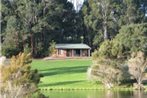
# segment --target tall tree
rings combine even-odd
[[[103,32],[104,38],[104,39],[108,39],[108,26],[107,28],[108,23],[108,19],[110,15],[111,12],[110,7],[110,1],[108,0],[97,0],[96,4],[98,8],[98,9],[102,22],[103,27],[102,25],[103,29],[104,34]],[[110,11],[109,12],[109,10],[110,10]]]
[[[127,24],[127,25],[135,23],[142,23],[144,18],[144,14],[143,13],[140,9],[141,5],[141,0],[125,0],[121,3],[123,3],[123,15],[120,17],[122,17],[124,22],[123,25]]]
[[[19,29],[20,31],[19,24],[19,20],[15,18],[17,17],[13,16],[10,16],[8,20],[7,19],[7,24],[6,29],[4,35],[5,33],[4,41],[2,46],[3,50],[2,51],[5,55],[9,57],[14,54],[16,55],[16,54],[20,52],[21,48],[19,47],[20,43],[20,33]]]
[[[17,0],[9,1],[11,0],[6,0],[2,2],[3,6],[2,13],[3,18],[2,19],[2,23],[5,24],[3,28],[4,36],[4,43],[9,36],[6,36],[7,27],[8,23],[7,21],[12,15],[15,19],[16,17],[17,23],[19,25],[15,25],[19,32],[16,32],[20,35],[18,49],[20,49],[20,51],[27,50],[31,50],[32,55],[35,57],[39,57],[47,55],[49,44],[51,40],[54,40],[59,43],[67,41],[67,39],[70,35],[72,37],[73,41],[77,41],[78,38],[80,33],[76,33],[80,30],[80,27],[78,27],[78,20],[79,18],[76,19],[77,15],[73,8],[72,4],[68,2],[67,1],[67,0],[30,0]],[[24,49],[26,48],[31,48],[29,49]],[[10,25],[12,25],[13,24],[8,24]]]
[[[111,39],[118,33],[119,25],[118,26],[119,22],[118,23],[121,13],[120,14],[121,10],[121,6],[122,7],[119,0],[88,0],[84,5],[82,11],[83,9],[82,13],[83,11],[83,17],[85,25],[88,30],[86,31],[91,31],[90,35],[94,35],[92,36],[93,40],[93,44],[98,44],[102,42],[102,41],[107,39]]]

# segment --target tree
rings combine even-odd
[[[120,59],[113,56],[112,53],[113,45],[112,41],[108,40],[105,40],[100,46],[98,50],[95,50],[93,54],[92,53],[93,60],[93,64],[88,70],[89,77],[95,80],[102,82],[105,86],[107,88],[111,88],[122,83],[122,81],[127,80],[129,77],[128,72],[127,74],[126,66],[123,65],[125,60],[124,59]]]
[[[138,52],[134,53],[136,52],[132,53],[131,57],[128,61],[128,65],[130,74],[137,80],[137,85],[138,83],[137,88],[138,89],[142,89],[143,88],[142,83],[142,82],[144,78],[145,72],[147,69],[147,59],[144,53],[140,51]]]
[[[15,16],[10,16],[8,20],[7,19],[7,24],[5,32],[7,32],[5,34],[4,41],[2,47],[2,54],[8,56],[6,57],[10,57],[10,56],[18,54],[21,50],[20,46],[19,48],[20,42],[20,38],[19,25],[18,27],[19,23]]]
[[[122,26],[122,27],[119,32],[113,40],[107,40],[103,42],[102,43],[99,48],[99,49],[95,51],[94,55],[98,56],[96,55],[103,56],[109,58],[117,58],[125,60],[125,59],[129,58],[132,52],[142,51],[146,54],[145,55],[147,54],[146,48],[147,50],[147,42],[146,44],[147,38],[147,34],[146,36],[147,28],[147,24],[133,24],[126,26]]]
[[[123,15],[121,16],[123,23],[121,24],[127,25],[137,23],[141,23],[145,22],[145,19],[144,21],[145,17],[144,13],[141,7],[142,4],[144,3],[146,3],[141,0],[124,0],[123,3]]]
[[[86,35],[90,36],[88,37],[84,37],[90,39],[87,41],[91,42],[91,40],[93,44],[98,47],[100,43],[104,41],[105,38],[112,39],[119,33],[119,28],[120,30],[121,26],[133,24],[137,24],[144,23],[146,18],[145,17],[144,9],[146,4],[145,1],[141,0],[86,0],[82,8],[83,19],[85,28]],[[142,8],[141,6],[142,4]]]
[[[0,70],[1,70],[2,79],[1,81],[3,85],[2,84],[1,91],[1,95],[6,97],[18,98],[22,98],[31,97],[33,92],[34,94],[37,90],[37,84],[39,83],[41,75],[40,74],[39,75],[37,70],[31,70],[30,63],[31,63],[30,54],[28,54],[20,53],[19,55],[15,56],[12,57],[9,65],[5,66],[2,66]]]
[[[129,57],[132,52],[142,51],[146,54],[147,45],[146,40],[147,42],[147,34],[146,36],[147,28],[147,24],[130,24],[132,25],[124,26],[122,27],[119,32],[120,32],[112,41],[113,45],[112,48],[112,54],[113,56],[122,57]]]
[[[113,39],[118,32],[118,31],[120,27],[119,22],[118,22],[120,19],[122,7],[121,2],[120,0],[114,0],[116,1],[110,0],[87,0],[89,1],[85,1],[85,2],[82,9],[83,17],[84,24],[88,33],[87,35],[91,38],[88,39],[92,40],[92,44],[94,44],[96,46],[102,42],[107,39]]]
[[[93,64],[88,70],[88,74],[89,78],[93,79],[94,80],[102,82],[106,88],[110,88],[114,87],[114,86],[119,84],[122,76],[122,73],[117,64],[116,61],[110,60],[112,59],[108,59],[101,57],[97,57],[99,58],[95,59]]]
[[[5,56],[5,53],[10,57],[13,55],[16,55],[18,50],[16,49],[19,49],[19,53],[21,51],[26,51],[26,45],[28,48],[28,50],[31,50],[32,56],[35,57],[43,57],[48,55],[48,46],[51,41],[54,40],[58,43],[67,42],[80,42],[80,37],[78,37],[83,35],[83,31],[82,33],[78,33],[82,31],[82,30],[80,22],[81,20],[78,13],[76,13],[74,9],[72,4],[66,0],[22,0],[6,0],[2,1],[2,6],[3,6],[1,10],[2,12],[2,22],[3,26],[2,31],[2,44],[9,46],[15,47],[16,48],[6,47],[1,49],[8,52],[4,53]],[[14,30],[15,28],[15,32],[11,29],[9,29],[10,25]],[[19,39],[16,44],[16,39]],[[9,42],[13,43],[11,46]],[[16,32],[17,34],[19,36],[16,36]],[[15,36],[15,39],[12,38]],[[14,46],[17,44],[17,47]],[[13,35],[12,32],[12,30],[13,31]],[[11,22],[16,22],[14,23]],[[9,35],[11,34],[12,36]]]
[[[109,0],[98,0],[98,2],[96,2],[97,4],[96,4],[98,8],[100,9],[98,10],[101,15],[101,18],[103,23],[102,24],[103,24],[103,31],[104,33],[103,34],[104,35],[104,39],[108,39],[108,28],[107,28],[107,25],[108,25],[108,18],[110,14],[109,12],[111,12],[111,10],[110,10],[110,1]],[[109,10],[110,10],[110,11]]]

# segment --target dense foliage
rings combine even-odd
[[[91,46],[92,50],[95,50],[92,55],[94,63],[89,67],[88,72],[89,76],[93,78],[97,81],[101,81],[106,87],[110,88],[121,83],[125,80],[130,79],[130,76],[133,76],[137,81],[139,89],[142,85],[143,76],[146,70],[147,42],[147,0],[85,0],[84,4],[79,12],[75,11],[73,5],[67,0],[2,0],[0,5],[1,7],[0,11],[2,16],[1,21],[1,29],[2,27],[0,38],[1,36],[2,50],[2,55],[5,55],[6,57],[12,57],[12,61],[11,62],[8,67],[4,67],[2,71],[4,87],[7,87],[6,91],[8,94],[15,95],[15,93],[10,90],[19,91],[16,96],[23,95],[36,91],[36,84],[39,84],[40,76],[37,70],[32,71],[30,68],[30,55],[22,54],[19,54],[21,52],[27,53],[31,53],[31,56],[37,58],[44,57],[49,55],[51,56],[56,52],[55,47],[55,43],[85,43]],[[137,54],[135,56],[131,56],[132,52]],[[11,56],[18,54],[20,55],[13,57]],[[141,51],[140,55],[138,51]],[[136,70],[142,70],[139,72]],[[25,88],[29,88],[28,90]]]
[[[21,51],[28,50],[31,52],[33,57],[42,57],[48,55],[48,53],[49,43],[53,40],[58,43],[65,42],[81,42],[80,36],[82,35],[81,27],[80,26],[80,22],[81,20],[78,13],[76,13],[73,9],[73,5],[65,0],[22,0],[3,0],[1,5],[2,7],[2,45],[2,53],[8,57],[10,57],[17,54]]]
[[[37,84],[39,83],[41,75],[39,74],[37,70],[31,70],[31,64],[30,66],[31,61],[31,57],[30,54],[20,53],[19,55],[15,56],[12,57],[9,64],[7,60],[7,65],[4,65],[0,67],[1,72],[1,76],[2,76],[0,81],[1,81],[0,87],[1,91],[1,97],[5,98],[9,97],[16,98],[30,98],[34,93],[38,93],[38,91]],[[41,97],[37,97],[35,98],[39,98]]]
[[[116,80],[118,76],[117,75],[121,74],[122,76],[120,80],[120,82],[126,81],[129,77],[131,82],[131,80],[130,75],[134,77],[137,81],[138,85],[136,85],[136,88],[140,89],[143,88],[142,81],[144,79],[144,75],[146,72],[146,68],[147,64],[146,63],[147,41],[147,24],[143,23],[145,24],[131,24],[127,26],[122,26],[122,27],[119,32],[120,33],[116,35],[114,39],[110,40],[105,40],[100,46],[93,54],[93,61],[98,63],[92,63],[94,64],[90,67],[91,69],[91,75],[97,76],[96,77],[97,79],[107,86],[108,84],[110,88],[113,83],[114,85],[114,83],[109,80],[111,80],[115,81],[115,78]],[[113,62],[117,64],[117,66],[116,68],[111,66],[113,65],[110,63]],[[104,76],[110,78],[103,78]],[[104,81],[110,81],[108,82],[102,82]],[[134,54],[131,56],[132,52]],[[128,62],[127,64],[124,62]],[[120,69],[119,70],[119,71],[116,70]],[[112,76],[114,77],[109,77]],[[111,67],[111,71],[110,69]],[[113,68],[113,72],[112,70]]]
[[[123,27],[119,30],[119,34],[117,34],[115,38],[111,40],[107,40],[102,43],[97,52],[96,50],[94,54],[93,52],[93,56],[102,56],[110,58],[127,58],[131,56],[129,55],[133,52],[142,51],[146,54],[147,50],[147,25],[146,23],[144,24],[133,24],[126,26],[121,26]]]
[[[88,39],[89,43],[93,43],[96,46],[100,46],[99,44],[105,40],[109,39],[113,39],[119,32],[119,28],[120,30],[121,26],[126,25],[146,22],[145,9],[146,4],[147,2],[144,0],[86,0],[84,5],[83,6],[82,10],[83,20],[87,34]]]
[[[119,66],[115,60],[103,58],[104,57],[100,57],[95,60],[94,61],[92,66],[88,69],[89,79],[91,79],[95,81],[99,81],[103,83],[106,88],[110,88],[115,86],[116,85],[120,84],[120,82],[123,78],[123,74],[119,67]]]
[[[43,57],[49,55],[48,50],[50,46],[49,44],[53,39],[57,43],[78,43],[82,42],[86,43],[91,46],[93,51],[97,47],[99,47],[101,43],[105,40],[109,40],[114,38],[119,32],[119,29],[124,25],[134,24],[138,24],[146,22],[147,18],[146,17],[146,9],[147,4],[146,0],[85,0],[82,8],[79,12],[75,11],[72,4],[66,0],[9,0],[2,0],[1,4],[2,8],[1,10],[2,16],[1,22],[2,30],[1,38],[2,44],[2,52],[4,56],[10,57],[17,54],[22,51],[27,52],[31,52],[33,57]]]
[[[129,55],[133,52],[142,51],[146,53],[147,51],[147,42],[146,44],[147,40],[147,24],[134,24],[133,26],[133,24],[128,26],[124,26],[120,29],[120,33],[114,38],[116,39],[113,39],[114,47],[113,46],[114,51],[113,49],[113,54],[115,57],[118,53],[122,53],[123,54],[119,56],[125,55]]]

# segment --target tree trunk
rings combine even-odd
[[[141,76],[138,80],[138,89],[141,90],[142,88],[142,84],[141,86],[142,81],[141,80]]]
[[[109,89],[113,87],[113,84],[109,82],[106,82],[104,83],[105,87]]]
[[[26,34],[22,33],[23,37],[22,35],[22,42],[23,46],[22,44],[23,52],[25,49],[25,44],[24,35]]]
[[[108,38],[107,25],[105,21],[103,26],[104,32],[104,40],[107,40]]]
[[[142,83],[142,78],[140,77],[135,79],[137,80],[137,83],[134,84],[134,88],[139,90],[143,90],[144,88],[143,84]]]
[[[32,32],[31,35],[31,40],[30,38],[31,42],[31,53],[33,57],[34,54],[34,37]]]

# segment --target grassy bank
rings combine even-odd
[[[102,88],[104,87],[100,84],[96,85],[95,83],[88,82],[87,79],[86,73],[88,66],[90,66],[92,64],[92,60],[90,59],[68,59],[66,60],[33,60],[32,64],[32,68],[34,69],[38,69],[40,73],[41,73],[45,76],[42,78],[41,79],[41,83],[39,84],[39,88],[44,89],[95,89]]]
[[[92,60],[90,59],[68,59],[64,60],[33,60],[32,64],[32,68],[34,69],[38,69],[40,73],[41,73],[45,76],[41,78],[41,81],[39,85],[39,88],[43,90],[62,90],[82,90],[99,89],[104,89],[103,85],[99,83],[93,83],[87,80],[87,77],[86,72],[88,67],[92,64]],[[122,87],[117,87],[113,89],[126,90],[130,90],[133,88],[129,87],[130,88]]]

